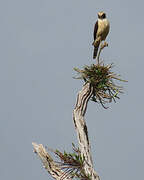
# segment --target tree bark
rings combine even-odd
[[[44,167],[47,171],[54,179],[59,180],[72,180],[72,179],[65,176],[65,172],[61,170],[59,166],[54,162],[52,158],[43,146],[44,145],[40,144],[32,143],[33,147],[34,147],[34,151],[39,157],[42,162]]]
[[[88,136],[88,132],[86,124],[84,117],[86,112],[89,99],[90,99],[93,92],[93,87],[89,84],[91,83],[86,83],[88,84],[85,84],[80,92],[78,93],[77,98],[76,104],[73,113],[73,119],[75,127],[77,134],[78,141],[79,145],[79,149],[81,153],[81,156],[85,158],[84,169],[86,174],[87,174],[91,175],[92,179],[93,180],[100,180],[100,179],[97,173],[94,171],[92,159],[91,152],[90,144]]]
[[[83,87],[81,91],[78,93],[75,107],[73,111],[73,119],[75,127],[77,134],[78,141],[79,145],[79,149],[81,153],[81,156],[84,157],[85,161],[84,162],[84,170],[86,175],[90,175],[91,176],[91,180],[100,180],[100,179],[98,175],[94,169],[92,160],[90,144],[88,136],[88,132],[86,124],[84,117],[87,109],[87,105],[89,100],[90,99],[93,92],[93,87],[89,84],[91,83],[86,83]],[[59,164],[56,164],[43,146],[44,145],[40,144],[32,143],[34,148],[34,152],[37,153],[43,164],[45,168],[52,177],[57,180],[71,180],[72,178],[65,176],[65,172],[62,171],[58,165]]]

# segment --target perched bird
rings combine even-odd
[[[99,12],[98,15],[98,19],[94,27],[94,32],[93,34],[94,38],[93,47],[94,45],[93,59],[95,59],[97,55],[98,49],[101,42],[102,40],[103,42],[106,38],[109,32],[110,26],[109,22],[106,17],[106,14],[103,12]]]

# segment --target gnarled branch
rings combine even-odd
[[[91,83],[87,83],[83,86],[82,90],[78,93],[77,100],[73,113],[73,119],[76,131],[77,131],[77,135],[79,144],[79,149],[81,153],[81,156],[85,158],[85,162],[84,167],[85,173],[90,175],[92,180],[98,180],[100,179],[98,175],[94,170],[93,165],[91,154],[89,138],[88,137],[88,133],[86,123],[84,117],[85,114],[87,109],[87,105],[89,100],[90,99],[93,92],[93,87],[89,84]]]
[[[54,179],[59,180],[73,180],[69,177],[65,176],[65,172],[61,170],[62,169],[58,166],[59,165],[55,163],[52,158],[43,146],[42,144],[37,144],[33,142],[32,144],[34,148],[34,152],[37,153],[37,154],[42,162],[44,167],[47,171]]]

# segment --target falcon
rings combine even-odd
[[[103,12],[98,12],[98,19],[94,27],[94,34],[93,32],[94,41],[92,45],[94,46],[93,58],[94,60],[97,56],[98,49],[101,42],[101,41],[105,41],[106,38],[109,32],[110,26],[109,22],[106,17],[106,14]]]

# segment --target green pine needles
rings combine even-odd
[[[63,153],[58,150],[53,151],[60,160],[61,161],[56,162],[60,168],[64,171],[63,176],[62,175],[61,179],[67,178],[65,177],[71,178],[75,178],[73,177],[83,180],[83,179],[87,180],[91,180],[91,175],[86,175],[83,167],[84,167],[85,158],[81,156],[81,153],[79,149],[75,147],[75,146],[72,142],[73,149],[73,153],[67,153],[65,150]]]
[[[119,76],[111,71],[112,67],[113,67],[112,64],[108,65],[105,65],[101,63],[93,64],[89,66],[86,66],[81,70],[77,68],[74,68],[74,69],[78,74],[80,76],[74,78],[77,79],[81,79],[85,81],[85,83],[90,83],[90,84],[93,89],[92,95],[91,98],[92,101],[100,103],[104,108],[108,108],[103,104],[108,103],[109,103],[113,101],[116,102],[116,99],[119,99],[119,94],[123,92],[122,91],[123,87],[115,84],[114,80],[120,81],[127,82],[127,81],[120,79]]]

